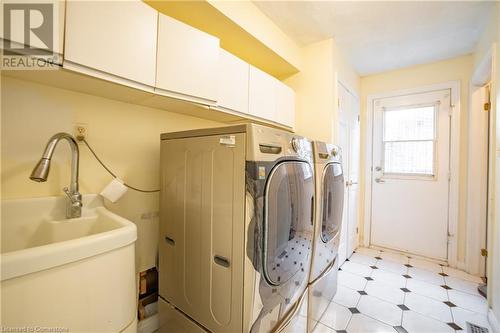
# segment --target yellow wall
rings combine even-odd
[[[48,138],[56,132],[64,131],[72,133],[73,123],[87,123],[89,133],[88,140],[101,158],[114,172],[131,185],[148,189],[159,188],[159,155],[160,133],[165,132],[223,125],[218,123],[151,108],[116,101],[2,76],[1,85],[1,165],[2,199],[62,195],[61,189],[69,183],[70,150],[66,143],[62,142],[56,151],[49,178],[46,183],[36,183],[27,179],[32,168],[41,155]],[[158,213],[158,194],[144,194],[129,190],[117,203],[108,205],[110,209],[136,223],[138,228],[138,240],[136,244],[138,270],[143,270],[154,266],[157,249],[158,227],[158,216],[148,219],[140,218],[143,213]],[[98,193],[113,179],[100,166],[84,146],[80,146],[81,157],[80,164],[80,189],[82,193]]]
[[[452,59],[429,64],[421,65],[383,73],[364,77],[361,78],[361,140],[362,144],[361,151],[361,188],[364,188],[365,180],[365,167],[369,161],[366,161],[366,103],[368,95],[393,91],[458,80],[461,85],[461,128],[460,151],[460,192],[459,196],[460,204],[460,208],[458,228],[458,261],[465,261],[466,191],[466,180],[467,170],[465,166],[467,161],[467,128],[469,83],[471,76],[473,59],[472,55],[468,55]],[[362,190],[360,204],[364,208],[364,194]],[[364,212],[362,208],[360,221],[364,221]]]
[[[246,31],[264,44],[288,62],[299,70],[301,70],[301,50],[297,44],[288,36],[272,21],[264,14],[249,0],[232,1],[208,0],[209,3],[229,18],[235,22]]]
[[[282,79],[298,72],[301,68],[301,51],[299,46],[249,0],[230,1],[222,0],[169,1],[159,0],[143,0],[148,4],[162,13],[172,17],[185,23],[219,38],[221,47],[251,64],[276,77]]]
[[[337,77],[356,92],[359,92],[360,81],[358,75],[349,63],[344,58],[333,39],[329,39],[306,46],[302,50],[302,71],[283,81],[296,91],[296,132],[311,139],[338,143],[338,130],[337,93]]]

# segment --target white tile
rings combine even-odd
[[[336,330],[345,330],[350,319],[352,315],[351,311],[347,307],[331,302],[324,314],[320,319],[320,323],[325,325]]]
[[[365,278],[355,274],[343,270],[338,272],[338,284],[343,285],[355,290],[363,290],[365,287],[367,281]]]
[[[413,293],[408,293],[405,298],[404,303],[409,309],[418,313],[441,321],[447,323],[452,322],[452,317],[450,307],[445,304],[441,301],[430,298]]]
[[[413,279],[408,279],[406,287],[412,292],[421,295],[435,299],[439,301],[448,301],[448,295],[445,289],[440,286],[432,284],[412,278]]]
[[[480,277],[474,276],[460,270],[445,266],[443,269],[444,273],[445,273],[450,276],[456,277],[461,279],[471,281],[471,282],[482,283],[482,279]]]
[[[466,321],[483,327],[488,328],[489,332],[493,333],[492,329],[485,314],[481,314],[457,307],[453,307],[452,310],[454,321],[459,326],[464,330],[466,330]]]
[[[380,251],[378,250],[367,248],[358,248],[357,250],[356,248],[356,253],[357,253],[372,257],[376,257],[380,255]]]
[[[404,298],[404,293],[401,289],[396,286],[392,284],[385,283],[384,281],[378,280],[368,281],[367,285],[365,289],[368,295],[373,296],[392,303],[397,305],[399,304],[403,304]]]
[[[419,268],[414,267],[410,268],[409,267],[408,276],[409,274],[412,278],[426,282],[437,285],[443,285],[445,281],[443,277],[436,273],[424,270]]]
[[[409,259],[408,258],[406,255],[401,254],[397,253],[387,252],[383,251],[385,252],[381,252],[380,258],[381,256],[383,260],[390,261],[402,264],[407,264]]]
[[[446,333],[448,332],[453,333],[455,332],[451,327],[446,324],[442,322],[419,314],[413,311],[404,311],[403,315],[403,319],[402,326],[410,333]]]
[[[370,266],[375,265],[377,261],[378,260],[373,257],[375,256],[371,256],[359,253],[353,253],[349,259],[350,261],[355,263]]]
[[[318,323],[313,331],[315,333],[336,333],[336,331],[320,323]]]
[[[357,307],[357,308],[361,313],[369,316],[385,323],[392,326],[401,326],[401,318],[402,310],[394,304],[384,301],[372,296],[366,295],[368,296],[362,296]]]
[[[451,302],[457,306],[465,309],[473,311],[478,313],[487,314],[487,304],[486,299],[481,296],[477,296],[465,293],[455,290],[449,290],[448,293]]]
[[[480,296],[480,295],[477,288],[478,288],[479,284],[477,283],[465,280],[450,276],[444,278],[447,285],[454,289],[471,294],[478,296]]]
[[[403,275],[401,274],[406,274],[408,270],[408,268],[402,264],[401,263],[387,260],[379,260],[376,265],[379,269],[385,270],[388,271],[398,274]]]
[[[443,271],[442,266],[436,263],[422,259],[412,258],[409,260],[409,264],[415,267],[430,271],[437,273],[442,273]]]
[[[351,319],[347,328],[348,333],[394,333],[396,332],[392,327],[381,322],[366,316],[362,314],[355,314]]]
[[[307,328],[307,317],[305,317],[301,315],[300,315],[295,318],[292,321],[283,331],[283,333],[291,333],[302,332],[306,332]]]
[[[356,307],[361,296],[358,292],[350,288],[346,287],[342,285],[339,285],[336,293],[333,299],[333,301],[337,303],[346,307]]]
[[[346,271],[363,277],[367,277],[371,275],[372,270],[369,266],[352,262],[350,261],[346,261],[341,267],[343,271]]]
[[[377,270],[373,270],[371,277],[376,281],[380,281],[384,283],[393,285],[396,287],[400,288],[405,287],[406,283],[406,280],[402,275],[383,270],[379,269],[375,269]]]

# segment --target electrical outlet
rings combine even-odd
[[[77,123],[75,124],[74,125],[74,136],[77,140],[78,141],[82,141],[83,139],[87,140],[88,138],[88,124],[82,123]]]

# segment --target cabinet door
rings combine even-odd
[[[276,88],[277,103],[276,116],[276,121],[281,124],[293,128],[295,124],[295,94],[293,90],[285,84],[278,82]]]
[[[277,80],[273,77],[262,71],[252,66],[250,67],[249,90],[249,113],[254,116],[267,120],[274,121],[276,120],[276,82]]]
[[[213,332],[241,332],[243,300],[244,243],[245,231],[244,217],[245,197],[245,133],[236,133],[231,135],[216,135],[169,140],[162,140],[161,145],[161,179],[159,259],[159,294],[196,321]],[[220,143],[229,136],[234,140],[234,146]]]
[[[157,41],[157,11],[140,0],[132,1],[68,1],[66,15],[65,61],[86,67],[153,87],[155,82],[156,45]]]
[[[243,113],[248,113],[248,102],[249,68],[249,64],[228,52],[220,48],[220,62],[218,84],[218,95],[217,104],[222,107]]]
[[[217,95],[217,75],[219,56],[219,39],[165,15],[160,14],[159,20],[157,73],[156,88],[180,95],[191,99],[215,102]]]

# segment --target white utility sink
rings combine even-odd
[[[66,197],[54,197],[8,200],[2,201],[1,218],[1,277],[2,327],[66,327],[71,332],[121,332],[135,329],[136,302],[135,243],[137,236],[136,225],[106,209],[100,196],[96,195],[84,195],[83,200],[82,217],[70,219],[66,218]]]

